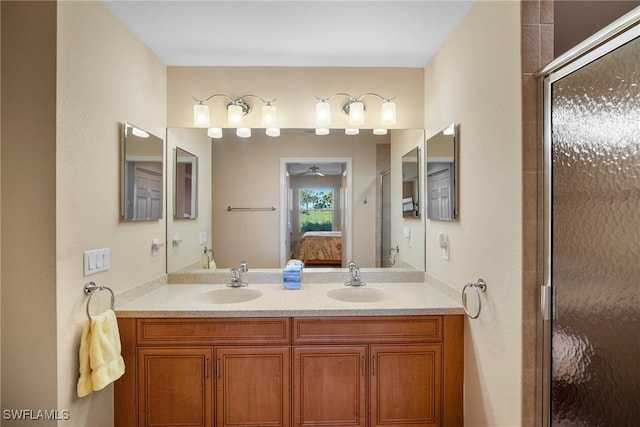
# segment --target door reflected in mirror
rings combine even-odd
[[[426,149],[427,166],[426,170],[427,178],[427,218],[431,220],[452,221],[456,220],[457,210],[456,183],[457,166],[456,161],[456,125],[453,123],[445,129],[427,140]]]
[[[176,147],[174,151],[174,219],[197,219],[197,200],[198,196],[197,183],[198,157],[181,148]]]
[[[402,216],[405,218],[420,218],[419,205],[419,199],[420,191],[419,187],[420,175],[419,155],[420,149],[417,147],[402,156]]]
[[[122,151],[122,199],[121,214],[124,221],[148,221],[163,219],[163,183],[164,179],[163,148],[163,140],[129,123],[125,122],[123,126]]]

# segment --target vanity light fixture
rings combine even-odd
[[[147,132],[135,126],[125,123],[125,127],[126,129],[130,128],[131,130],[132,135],[142,138],[149,138],[150,136],[151,135]]]
[[[383,101],[381,111],[380,122],[381,128],[375,129],[374,134],[379,135],[383,135],[387,133],[387,128],[396,124],[396,104],[392,102],[394,98],[387,99],[378,94],[369,92],[358,97],[354,97],[346,93],[336,93],[331,95],[327,98],[316,97],[318,101],[316,104],[316,134],[321,135],[324,130],[329,128],[331,123],[329,102],[334,98],[340,96],[348,98],[348,102],[344,105],[342,109],[349,117],[349,127],[344,131],[351,136],[359,133],[359,129],[365,122],[365,114],[366,106],[361,100],[368,96],[373,96],[378,98]]]
[[[246,138],[251,137],[251,128],[244,126],[244,116],[251,112],[251,106],[246,102],[246,98],[258,98],[263,104],[261,126],[265,128],[267,136],[280,136],[280,130],[277,126],[277,115],[276,107],[271,104],[277,99],[266,100],[256,95],[244,95],[235,99],[225,94],[214,94],[205,99],[192,98],[198,103],[194,105],[194,126],[204,128],[208,128],[207,134],[212,138],[222,138],[222,128],[218,127],[211,127],[211,117],[208,105],[205,104],[214,98],[219,97],[226,98],[229,102],[227,105],[227,126],[236,129],[236,136]]]

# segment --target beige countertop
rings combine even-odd
[[[423,282],[368,283],[365,290],[348,288],[342,283],[303,283],[300,290],[284,290],[281,284],[270,283],[264,284],[250,284],[245,288],[229,288],[222,284],[167,284],[121,305],[116,304],[116,313],[118,317],[280,317],[303,316],[425,315],[455,315],[464,314],[460,299],[454,299],[451,292],[443,293],[435,287]],[[342,292],[368,292],[372,289],[377,289],[375,301],[367,302],[347,302],[331,298],[326,294],[338,289]],[[249,301],[233,303],[214,303],[215,292],[220,290],[233,298],[237,294],[229,294],[236,291],[245,292],[259,291],[261,295]]]

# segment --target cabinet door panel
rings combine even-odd
[[[138,349],[138,379],[139,409],[138,426],[143,427],[181,426],[210,427],[212,423],[212,382],[209,374],[213,351],[211,347],[191,348],[150,348]]]
[[[439,343],[430,345],[401,345],[379,346],[375,345],[370,347],[371,369],[370,409],[371,413],[371,427],[381,426],[390,427],[402,426],[425,427],[439,426],[441,422],[442,364],[442,347]]]
[[[294,347],[294,414],[296,427],[307,426],[332,426],[336,427],[357,426],[366,426],[366,346],[321,346],[316,347]]]
[[[291,365],[290,347],[237,347],[233,348],[217,347],[216,352],[217,369],[216,392],[217,427],[247,426],[264,427],[288,427],[290,423],[290,375]]]

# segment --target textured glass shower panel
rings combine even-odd
[[[640,426],[640,84],[640,39],[636,39],[554,83],[552,87],[552,153],[553,159],[552,204],[552,284],[557,297],[552,325],[552,379],[551,406],[553,426]]]

